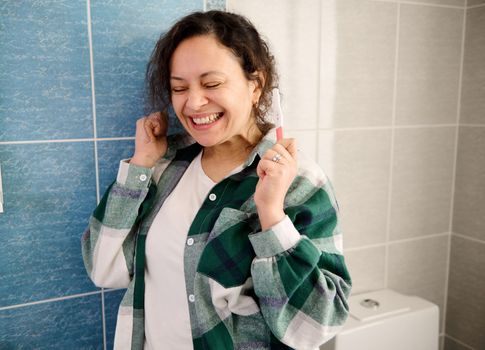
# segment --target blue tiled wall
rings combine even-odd
[[[101,312],[101,293],[87,296],[39,304],[4,310],[0,310],[0,328],[2,333],[0,337],[0,349],[5,350],[30,349],[57,349],[61,350],[74,349],[103,349],[102,319]]]
[[[80,250],[80,237],[96,204],[98,187],[101,195],[115,176],[119,160],[131,156],[134,148],[133,139],[135,120],[144,113],[143,88],[146,62],[156,40],[177,18],[194,10],[225,8],[225,0],[136,0],[125,2],[106,0],[0,1],[0,163],[3,175],[4,213],[0,213],[0,349],[103,349],[103,328],[106,336],[106,349],[112,349],[117,309],[123,290],[105,290],[103,294],[86,276]],[[92,29],[90,48],[89,23]],[[90,54],[92,49],[93,62],[91,67]],[[179,128],[174,124],[172,132]]]
[[[57,2],[47,1],[1,1],[0,17],[0,141],[77,138],[84,137],[91,137],[93,133],[91,102],[90,70],[86,7],[85,1],[61,0]]]

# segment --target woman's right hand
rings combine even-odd
[[[134,155],[130,161],[131,164],[149,168],[153,167],[158,160],[165,155],[167,148],[168,113],[164,112],[156,112],[139,119],[136,123],[135,150]]]

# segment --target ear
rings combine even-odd
[[[256,71],[250,75],[254,78],[250,81],[250,85],[252,90],[252,99],[253,105],[257,105],[261,96],[263,88],[265,84],[265,77],[262,71]]]

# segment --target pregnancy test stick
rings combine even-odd
[[[271,107],[273,114],[274,121],[276,129],[276,133],[277,141],[281,140],[283,137],[283,115],[280,100],[280,96],[279,91],[277,88],[273,89],[272,98],[272,105]]]

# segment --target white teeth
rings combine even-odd
[[[198,125],[205,124],[209,124],[219,119],[221,114],[222,113],[215,113],[208,116],[199,118],[194,118],[192,119],[194,123]]]

